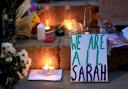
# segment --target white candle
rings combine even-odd
[[[37,38],[38,40],[42,40],[45,39],[45,35],[46,37],[45,32],[45,26],[44,25],[40,23],[37,27]]]
[[[48,75],[53,75],[55,72],[55,68],[53,66],[49,66],[47,63],[43,68],[43,74]]]

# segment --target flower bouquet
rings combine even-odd
[[[13,89],[12,85],[13,86],[19,79],[25,78],[23,77],[27,76],[29,69],[29,68],[31,65],[31,59],[29,58],[27,53],[25,49],[20,50],[22,51],[17,52],[15,48],[14,48],[12,44],[8,43],[2,43],[1,49],[0,60],[0,83],[4,88],[5,89]]]

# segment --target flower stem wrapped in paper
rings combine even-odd
[[[25,0],[19,7],[17,10],[16,21],[15,20],[16,30],[16,37],[20,38],[18,37],[23,38],[27,38],[25,37],[30,38],[31,37],[32,25],[32,17],[31,19],[30,11],[29,11],[31,6],[30,1],[31,0]]]

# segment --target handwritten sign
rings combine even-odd
[[[117,25],[127,25],[128,23],[128,9],[127,11],[128,5],[128,0],[99,0],[99,9],[100,17],[102,20],[106,19],[111,21],[113,23]]]
[[[107,82],[108,80],[107,62],[107,36],[103,34],[94,34],[90,35],[72,35],[71,50],[71,81],[74,82]]]

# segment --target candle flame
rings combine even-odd
[[[66,20],[64,20],[64,25],[65,25],[67,29],[71,30],[72,28],[72,24],[73,26],[72,20],[68,19]]]
[[[52,60],[50,59],[46,60],[45,61],[44,67],[47,68],[51,67],[52,63]]]
[[[48,30],[50,29],[49,23],[49,20],[47,19],[45,22],[45,26],[46,24],[45,29]]]
[[[76,20],[74,19],[65,19],[64,22],[65,27],[70,31],[76,31]]]
[[[49,20],[47,18],[46,22],[46,26],[49,26]]]
[[[49,67],[49,65],[47,64],[42,68],[44,69],[48,69]]]

